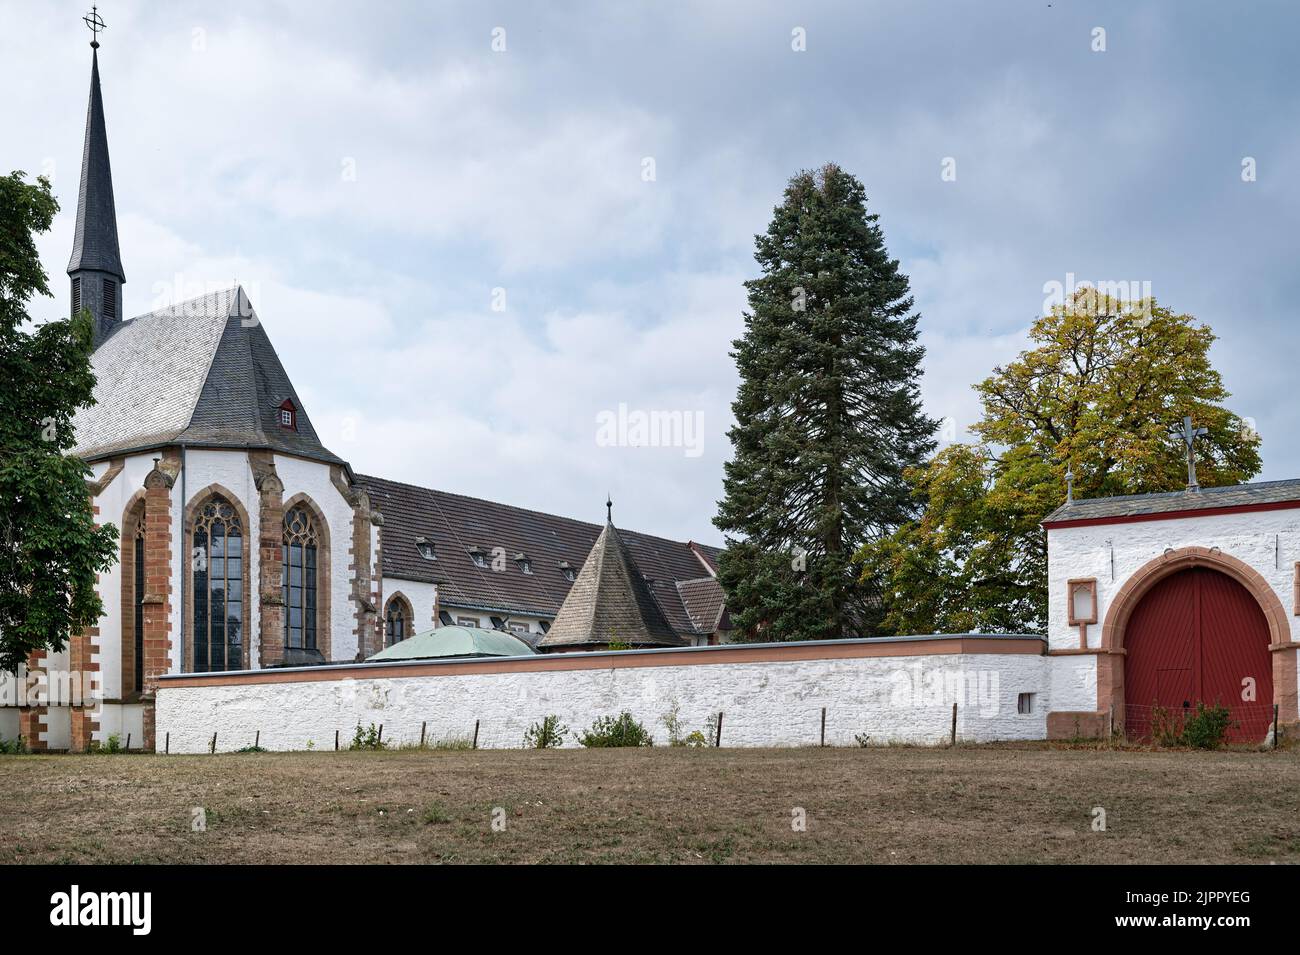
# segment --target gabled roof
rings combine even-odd
[[[78,455],[88,460],[175,443],[206,447],[266,448],[342,465],[343,461],[323,447],[243,288],[235,287],[177,304],[115,325],[91,356],[97,380],[94,405],[79,410],[74,418]],[[296,431],[279,427],[278,408],[287,397],[297,407]]]
[[[613,524],[607,522],[546,634],[538,643],[539,648],[619,643],[638,647],[659,645],[680,646],[688,642],[674,632],[626,546]]]
[[[113,274],[121,281],[125,281],[120,255],[111,172],[96,50],[92,54],[92,71],[86,123],[73,249],[67,271],[71,273],[83,269],[98,270]]]
[[[1071,522],[1143,517],[1189,511],[1228,509],[1243,507],[1276,507],[1300,502],[1300,478],[1267,482],[1261,482],[1158,493],[1118,496],[1073,501],[1056,509],[1041,522],[1044,526]]]
[[[554,617],[573,585],[561,569],[564,564],[577,574],[601,533],[601,525],[366,475],[355,476],[384,520],[382,558],[386,595],[401,588],[401,579],[437,583],[442,606],[475,608],[491,612]],[[714,632],[697,629],[676,582],[696,580],[695,591],[713,590],[717,602],[723,600],[721,587],[712,579],[706,562],[716,563],[719,549],[620,529],[619,534],[675,632],[692,636]],[[472,547],[484,548],[490,567],[476,567],[468,552]],[[419,537],[433,545],[437,560],[425,560],[415,546]],[[502,571],[491,570],[491,554],[498,546],[506,558]],[[531,573],[524,573],[513,557],[521,553],[529,559]]]

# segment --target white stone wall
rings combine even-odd
[[[1052,649],[1073,649],[1079,647],[1079,628],[1068,626],[1067,583],[1068,579],[1096,577],[1098,588],[1098,623],[1088,627],[1088,646],[1101,646],[1101,629],[1111,602],[1127,580],[1145,564],[1169,550],[1193,546],[1218,547],[1222,553],[1245,562],[1268,581],[1291,620],[1292,640],[1300,633],[1293,611],[1294,564],[1300,557],[1300,510],[1288,509],[1092,526],[1054,528],[1048,531],[1049,565],[1049,644]]]
[[[821,708],[827,707],[827,743],[854,746],[856,733],[869,733],[872,742],[940,743],[948,738],[954,698],[958,703],[958,736],[962,740],[1037,739],[1045,737],[1045,715],[1051,706],[1046,657],[1027,654],[938,655],[632,667],[531,672],[457,673],[463,663],[432,664],[430,675],[195,687],[162,685],[157,712],[158,738],[170,732],[171,752],[204,752],[215,730],[220,751],[249,746],[259,731],[262,746],[275,750],[332,749],[336,730],[346,745],[357,725],[384,724],[384,739],[395,744],[419,741],[421,722],[427,720],[429,741],[472,734],[477,719],[481,748],[518,748],[529,725],[555,713],[574,730],[586,728],[598,717],[628,711],[649,728],[660,745],[668,741],[662,719],[676,701],[686,730],[704,729],[711,714],[723,711],[723,746],[814,746],[819,740]],[[1035,693],[1032,714],[1017,713],[1019,693]]]

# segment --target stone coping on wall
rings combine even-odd
[[[590,651],[506,657],[418,660],[366,663],[337,663],[306,667],[296,667],[197,674],[172,674],[161,677],[161,689],[428,676],[454,676],[472,674],[728,664],[789,662],[807,660],[974,654],[1045,654],[1046,638],[1031,634],[938,634],[929,635],[871,638],[610,651]]]

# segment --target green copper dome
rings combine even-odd
[[[368,661],[381,661],[490,656],[496,657],[533,655],[537,653],[527,643],[508,633],[500,631],[458,626],[444,626],[416,634],[391,646],[368,658]]]

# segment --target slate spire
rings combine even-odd
[[[72,284],[72,310],[74,314],[82,309],[89,309],[95,321],[95,340],[97,345],[110,334],[122,315],[122,285],[125,281],[120,255],[106,128],[97,57],[98,41],[92,44],[92,71],[86,122],[73,250],[67,270]]]
[[[613,644],[632,647],[681,646],[688,643],[670,625],[631,553],[610,519],[611,503],[607,501],[607,521],[546,635],[537,645],[543,649],[599,649]]]

